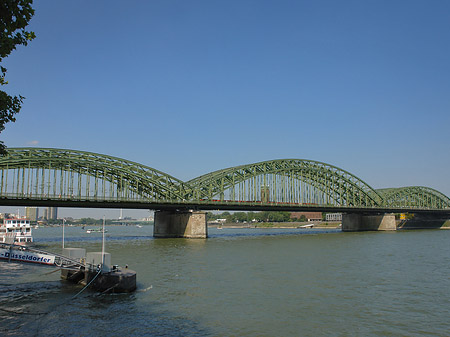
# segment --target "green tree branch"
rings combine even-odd
[[[33,0],[0,0],[0,63],[19,45],[27,45],[29,41],[33,40],[35,36],[34,32],[27,32],[25,28],[34,14],[34,9],[31,7]],[[10,96],[4,91],[0,90],[0,134],[5,128],[5,124],[9,122],[15,122],[15,115],[20,111],[24,98],[23,96]],[[7,85],[6,76],[7,69],[0,65],[0,86]],[[6,155],[6,147],[2,141],[0,141],[0,155]]]

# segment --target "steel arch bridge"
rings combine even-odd
[[[173,208],[222,209],[289,210],[314,209],[321,210],[384,210],[400,211],[441,210],[450,211],[450,199],[438,191],[424,187],[407,187],[375,190],[353,174],[331,165],[315,161],[296,159],[273,160],[223,169],[203,175],[185,182],[153,168],[119,158],[88,152],[63,149],[25,148],[10,148],[7,155],[0,158],[0,205],[25,205],[81,207],[150,208],[156,209]]]

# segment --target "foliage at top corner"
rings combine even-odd
[[[19,45],[27,45],[29,41],[33,40],[35,36],[34,32],[25,31],[26,27],[34,14],[34,10],[32,7],[33,0],[0,0],[0,63]],[[4,130],[6,123],[15,121],[15,115],[20,111],[24,97],[20,96],[10,96],[5,92],[0,90],[0,133]],[[5,85],[9,83],[5,80],[7,69],[0,64],[0,85]],[[6,155],[6,147],[0,140],[0,155]]]
[[[35,34],[32,32],[25,31],[26,27],[34,14],[34,9],[31,7],[33,0],[2,0],[0,3],[0,62],[14,50],[15,50],[17,45],[27,45],[29,41],[35,38]]]

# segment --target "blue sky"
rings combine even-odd
[[[450,195],[448,172],[450,166],[448,129],[450,124],[450,2],[446,0],[420,1],[377,0],[259,1],[35,1],[36,12],[29,27],[38,37],[26,47],[20,47],[4,60],[10,84],[2,89],[27,97],[15,124],[8,124],[0,138],[10,147],[29,146],[66,148],[107,154],[142,163],[184,180],[221,168],[272,159],[301,158],[321,161],[338,166],[356,175],[375,188],[418,185],[431,187]]]

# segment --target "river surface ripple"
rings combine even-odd
[[[137,272],[138,290],[131,294],[98,294],[87,290],[72,300],[81,287],[61,281],[53,268],[0,262],[0,335],[13,336],[231,336],[447,336],[450,331],[449,263],[450,249],[450,230],[417,230],[413,231],[344,233],[337,230],[263,229],[211,229],[208,240],[152,239],[153,226],[110,226],[108,230],[106,248],[112,255],[112,264],[127,265]],[[66,227],[66,247],[81,247],[91,251],[101,251],[101,234],[87,234],[79,227]],[[40,248],[59,253],[61,249],[61,228],[40,228],[33,232],[37,244]]]

